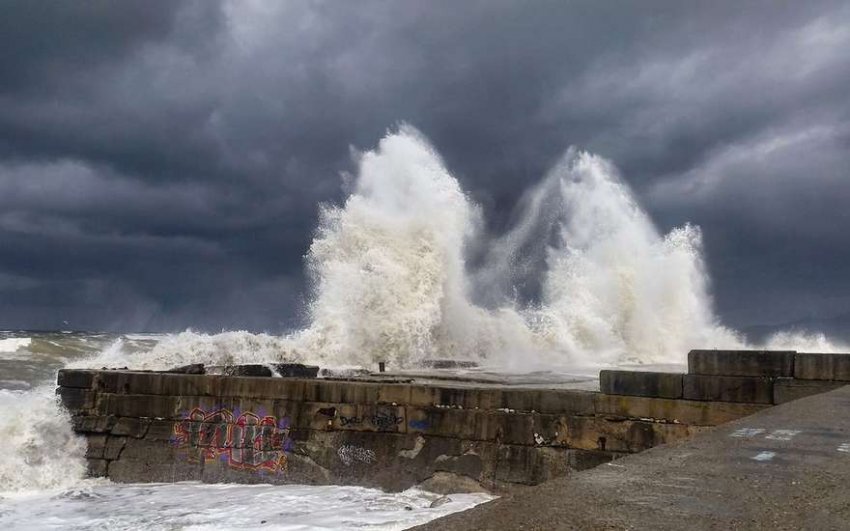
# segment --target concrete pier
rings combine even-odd
[[[718,530],[741,529],[787,530],[837,530],[850,528],[850,421],[850,386],[835,390],[768,409],[682,441],[662,446],[504,497],[462,513],[448,516],[417,528],[430,531],[511,529],[522,530],[628,530]]]
[[[430,373],[395,375],[375,374],[349,379],[321,378],[228,376],[240,371],[220,371],[216,374],[186,374],[116,370],[64,370],[59,372],[57,392],[72,415],[75,430],[87,438],[90,474],[128,482],[199,480],[209,482],[251,482],[362,485],[398,491],[417,484],[434,491],[485,490],[502,493],[548,481],[660,445],[682,441],[721,425],[788,401],[835,388],[846,375],[846,356],[750,351],[692,351],[689,356],[689,373],[601,371],[598,390],[587,390],[587,381],[558,382],[502,381]]]

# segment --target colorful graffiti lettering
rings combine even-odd
[[[289,418],[283,418],[279,421],[273,416],[260,416],[251,412],[236,414],[230,410],[222,408],[207,412],[200,408],[196,408],[184,415],[184,420],[174,423],[172,443],[179,448],[187,448],[190,461],[219,459],[228,464],[231,468],[275,472],[285,471],[287,459],[286,453],[292,450],[292,442],[289,436]]]

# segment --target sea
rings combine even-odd
[[[119,351],[140,360],[168,336],[148,334],[112,334],[69,331],[0,331],[0,439],[3,445],[3,457],[0,461],[0,529],[189,530],[223,529],[312,530],[339,529],[386,530],[405,529],[492,499],[485,493],[440,495],[413,488],[396,494],[369,488],[336,486],[209,484],[186,482],[167,484],[122,484],[103,479],[85,478],[84,442],[71,431],[70,420],[55,397],[56,372],[64,366],[87,367],[113,366]]]

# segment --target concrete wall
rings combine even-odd
[[[123,371],[65,370],[59,372],[57,392],[73,416],[74,429],[87,438],[90,473],[126,482],[195,480],[241,482],[353,484],[399,490],[421,483],[432,490],[499,490],[512,485],[531,485],[653,446],[686,438],[694,433],[752,413],[775,403],[841,385],[832,381],[804,380],[782,375],[739,375],[729,361],[707,360],[691,352],[696,367],[716,367],[734,374],[675,374],[602,371],[602,393],[571,390],[452,386],[314,379],[242,377]]]

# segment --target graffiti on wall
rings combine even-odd
[[[340,425],[343,427],[359,425],[362,423],[362,418],[357,416],[348,417],[344,416],[340,416]]]
[[[172,443],[179,448],[187,448],[190,461],[219,459],[232,468],[245,470],[273,472],[277,473],[285,471],[287,459],[286,454],[292,450],[292,441],[289,437],[290,426],[288,417],[278,419],[274,416],[266,415],[258,415],[252,412],[235,412],[225,408],[217,408],[211,411],[206,411],[200,408],[195,408],[183,416],[183,420],[174,424]]]
[[[374,462],[376,458],[375,453],[371,450],[352,445],[344,445],[340,447],[339,446],[337,454],[341,461],[347,466],[349,466],[356,462],[370,464]]]
[[[380,411],[371,417],[372,424],[379,430],[385,431],[394,429],[399,424],[403,422],[403,418],[397,415],[395,412]]]

